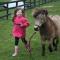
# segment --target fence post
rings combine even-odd
[[[34,8],[36,5],[36,0],[34,0]]]
[[[18,6],[18,1],[16,1],[16,9]]]
[[[6,17],[8,21],[8,9],[9,11],[8,6],[8,2],[7,5],[7,7],[6,10],[7,8],[6,15],[7,13]]]
[[[40,0],[39,1],[39,7],[40,5]]]
[[[25,9],[25,1],[27,0],[23,0],[24,4],[24,11]]]
[[[45,0],[45,4],[46,3],[48,2]]]
[[[25,0],[24,1],[24,11],[25,9]]]
[[[52,2],[52,0],[49,1]]]
[[[42,5],[44,3],[43,0],[42,1]]]
[[[30,1],[30,9],[32,7],[31,5],[31,3],[32,5],[31,0]]]

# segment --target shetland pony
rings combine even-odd
[[[45,48],[46,40],[47,40],[49,45],[48,46],[49,51],[52,52],[54,50],[52,49],[57,50],[58,40],[58,29],[56,25],[48,15],[48,11],[45,9],[41,9],[37,8],[35,9],[34,9],[32,14],[35,19],[35,23],[34,28],[35,31],[39,31],[40,36],[41,36],[42,50],[42,54],[44,57],[45,53]]]

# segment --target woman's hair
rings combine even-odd
[[[13,23],[16,16],[17,11],[21,10],[22,12],[22,16],[26,17],[25,16],[25,10],[20,8],[16,8],[14,12],[14,15],[12,19]]]

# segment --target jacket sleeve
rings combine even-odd
[[[24,28],[25,27],[28,27],[30,24],[28,20],[26,18],[23,23]]]

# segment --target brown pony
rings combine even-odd
[[[44,57],[45,53],[45,48],[46,40],[47,40],[49,45],[48,48],[51,53],[52,51],[54,50],[52,49],[57,50],[58,40],[57,26],[56,25],[48,15],[48,11],[46,9],[42,9],[36,8],[34,9],[32,14],[35,19],[35,24],[34,29],[35,31],[39,31],[41,37],[42,47],[42,54]]]

